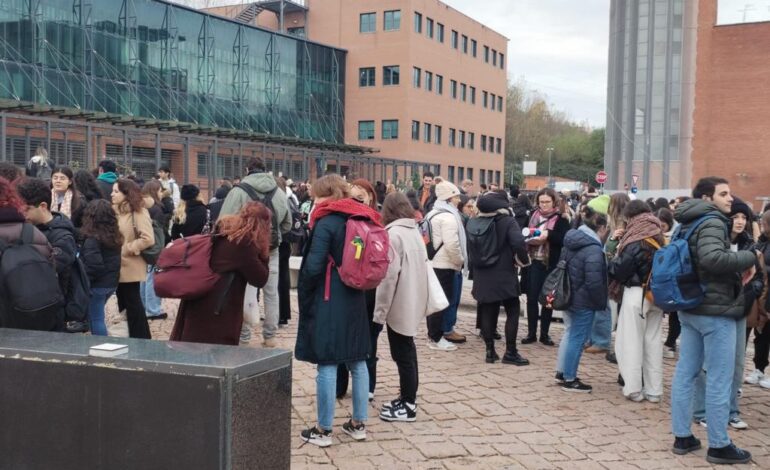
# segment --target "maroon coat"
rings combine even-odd
[[[222,237],[215,237],[212,253],[211,268],[218,273],[236,273],[224,297],[219,315],[214,313],[228,284],[228,276],[224,276],[206,296],[195,300],[181,301],[174,326],[170,337],[170,341],[178,341],[233,345],[238,345],[243,321],[243,310],[244,296],[247,283],[262,288],[267,281],[269,270],[267,258],[262,259],[257,248],[251,242],[233,243]]]

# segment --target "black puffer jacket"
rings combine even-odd
[[[55,261],[55,266],[58,274],[62,292],[68,292],[69,281],[72,267],[76,259],[77,253],[77,246],[75,236],[75,230],[71,221],[64,215],[57,213],[53,213],[53,219],[47,223],[37,225],[37,227],[46,237],[53,249],[53,254]]]
[[[639,287],[646,283],[650,273],[652,265],[652,259],[656,249],[648,242],[643,240],[641,241],[633,242],[624,247],[622,252],[612,259],[608,266],[608,277],[622,284],[626,287]]]
[[[602,245],[595,233],[585,226],[569,230],[564,238],[565,257],[571,285],[572,299],[569,310],[604,310],[607,306],[608,293],[607,272],[605,258]]]
[[[186,221],[182,224],[174,223],[172,227],[172,239],[177,239],[181,237],[186,237],[201,234],[206,223],[208,209],[202,202],[195,200],[193,201],[188,201],[186,209]]]
[[[83,262],[91,284],[91,288],[117,288],[119,281],[121,258],[121,248],[109,249],[94,238],[86,238],[81,247],[80,257]]]
[[[750,251],[731,252],[727,224],[729,220],[717,207],[714,203],[700,199],[691,199],[679,205],[675,212],[675,219],[683,226],[679,229],[685,234],[692,224],[701,217],[707,215],[713,216],[698,227],[689,239],[689,246],[694,267],[698,274],[701,283],[705,285],[705,294],[703,302],[696,308],[686,312],[694,315],[723,316],[734,318],[741,318],[744,312],[744,298],[742,294],[741,275],[755,263],[755,254]]]

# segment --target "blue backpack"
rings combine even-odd
[[[702,303],[706,288],[701,284],[697,273],[692,264],[692,258],[689,247],[689,239],[697,228],[705,221],[717,217],[713,215],[706,215],[696,220],[683,236],[681,232],[681,224],[672,236],[672,241],[668,245],[657,250],[654,255],[649,286],[654,298],[655,305],[667,312],[687,310],[691,310]]]

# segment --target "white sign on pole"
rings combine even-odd
[[[633,176],[632,174],[632,186],[637,186],[638,181],[639,179],[639,175],[634,174]]]
[[[537,161],[524,161],[523,164],[523,175],[527,176],[536,175],[537,173]]]

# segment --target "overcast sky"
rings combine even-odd
[[[508,78],[515,81],[522,76],[531,88],[544,93],[555,108],[566,112],[571,119],[580,122],[586,121],[593,127],[604,127],[606,123],[606,99],[609,21],[609,0],[441,0],[449,5],[496,30],[510,39],[508,47]]]

